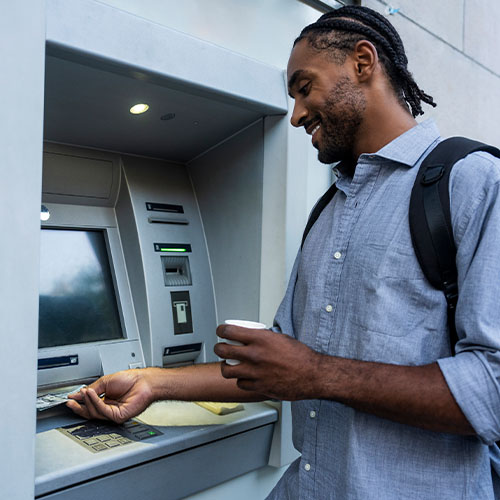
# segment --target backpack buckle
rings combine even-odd
[[[422,185],[428,185],[432,184],[436,182],[443,177],[445,170],[445,165],[430,165],[425,171],[420,181]]]
[[[449,310],[455,310],[458,299],[458,286],[456,282],[451,282],[445,281],[443,284],[443,291],[446,298],[447,303]]]

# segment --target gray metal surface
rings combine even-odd
[[[217,304],[218,322],[222,323],[225,319],[244,319],[257,321],[259,317],[259,297],[262,219],[263,159],[263,122],[259,121],[203,155],[188,165],[204,226],[210,258]]]
[[[107,206],[111,207],[115,205],[120,183],[120,157],[116,154],[112,154],[104,152],[65,146],[46,142],[44,146],[43,161],[42,201],[64,204],[99,206]]]
[[[273,425],[277,418],[277,412],[265,403],[246,403],[243,411],[225,417],[222,425],[179,427],[157,427],[164,435],[136,443],[95,454],[90,452],[52,427],[69,424],[78,421],[73,417],[55,417],[40,422],[40,431],[36,437],[36,470],[35,493],[36,497],[67,488],[71,489],[53,498],[70,498],[74,500],[92,492],[91,498],[175,498],[195,492],[229,478],[267,464]],[[101,494],[103,487],[110,492],[110,496]],[[85,487],[71,488],[85,482]],[[169,496],[168,491],[176,492]],[[145,495],[149,491],[153,496]],[[162,492],[163,496],[155,496]]]
[[[117,208],[117,220],[124,243],[124,249],[137,316],[147,365],[163,366],[163,352],[166,347],[202,342],[204,350],[196,362],[207,362],[217,360],[212,347],[217,341],[215,333],[216,322],[212,280],[202,223],[190,181],[185,166],[176,164],[143,158],[123,156],[124,176]],[[179,286],[165,286],[161,257],[163,253],[154,251],[154,243],[169,243],[190,244],[193,251],[188,254],[193,285]],[[190,291],[193,333],[174,335],[171,294],[176,291]],[[188,220],[190,224],[151,224],[148,219],[153,212],[147,210],[146,202],[163,203],[184,206],[182,218]]]

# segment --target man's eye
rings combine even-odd
[[[303,95],[307,95],[309,91],[310,86],[310,82],[306,83],[306,84],[299,88],[299,94]]]

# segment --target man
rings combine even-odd
[[[215,351],[220,357],[240,359],[240,365],[214,364],[167,370],[156,368],[123,372],[101,378],[67,404],[82,416],[125,421],[158,399],[250,401],[272,398],[293,401],[294,443],[302,455],[289,468],[268,498],[277,499],[494,499],[497,479],[490,459],[498,450],[493,442],[500,438],[500,335],[500,311],[494,299],[500,276],[497,247],[500,240],[500,163],[487,153],[474,153],[454,166],[451,179],[451,213],[456,244],[460,295],[455,318],[460,341],[452,358],[446,323],[446,303],[441,291],[433,289],[425,279],[414,253],[408,226],[409,195],[421,161],[441,139],[433,122],[416,123],[414,117],[422,112],[420,101],[433,105],[433,99],[418,88],[407,68],[407,59],[398,34],[384,17],[367,8],[345,7],[325,15],[304,30],[293,46],[287,70],[290,95],[295,101],[291,124],[305,128],[324,163],[341,162],[337,169],[338,192],[316,221],[296,260],[287,292],[276,316],[274,331],[255,331],[222,325],[216,330],[219,337],[241,341],[244,346],[216,345]]]

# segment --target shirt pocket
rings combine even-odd
[[[419,319],[425,277],[423,275],[410,243],[400,240],[397,244],[379,245],[372,243],[366,243],[354,253],[347,270],[349,296],[355,299],[349,311],[348,320],[362,329],[396,337],[404,337],[413,331]]]

